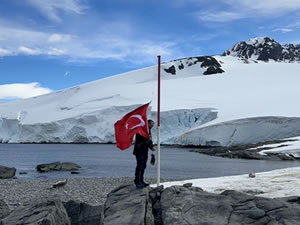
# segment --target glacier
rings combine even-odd
[[[298,104],[300,93],[299,85],[300,81],[300,63],[274,60],[262,61],[258,60],[246,62],[235,54],[230,55],[203,57],[191,57],[162,63],[161,102],[161,144],[193,145],[228,146],[257,143],[300,136],[300,105]],[[127,113],[141,105],[151,101],[147,117],[156,120],[157,110],[157,65],[109,77],[66,89],[36,97],[0,104],[0,142],[5,143],[115,143],[113,124]],[[154,141],[156,138],[156,132],[155,127],[152,132]]]

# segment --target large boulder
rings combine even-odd
[[[102,212],[102,207],[101,205],[97,206],[92,206],[82,202],[78,202],[73,200],[67,201],[69,202],[64,203],[64,205],[71,220],[71,224],[74,225],[100,225],[102,220],[103,213]]]
[[[44,164],[40,164],[36,166],[37,171],[41,172],[58,171],[66,171],[79,170],[77,169],[81,168],[78,164],[69,162],[54,162],[52,163]]]
[[[8,205],[4,201],[0,199],[0,219],[1,219],[7,216],[7,214],[8,216],[10,211]]]
[[[114,225],[118,224],[127,225],[150,225],[154,224],[154,219],[152,215],[152,209],[151,204],[149,200],[148,188],[136,189],[135,185],[125,185],[117,188],[108,194],[107,199],[104,206],[104,220],[103,225]]]
[[[162,191],[161,200],[162,220],[164,224],[173,225],[177,224],[186,225],[207,225],[225,225],[248,224],[263,225],[267,224],[286,225],[292,225],[299,224],[300,218],[300,206],[297,204],[291,204],[286,201],[253,196],[235,191],[226,191],[220,194],[208,193],[199,188],[178,186],[173,186]]]
[[[10,168],[5,166],[1,166],[0,164],[0,179],[5,179],[14,177],[16,173],[16,168]]]
[[[15,225],[19,224],[34,225],[71,225],[71,223],[65,208],[64,207],[62,202],[58,199],[53,199],[47,198],[49,199],[34,199],[30,202],[24,204],[24,206],[19,207],[2,220],[3,225]]]

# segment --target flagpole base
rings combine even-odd
[[[157,129],[157,188],[160,184],[160,126],[158,126]]]

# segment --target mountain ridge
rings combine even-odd
[[[273,60],[279,62],[300,62],[300,44],[297,45],[289,44],[282,45],[271,38],[267,37],[258,37],[247,40],[249,41],[243,41],[239,42],[229,49],[222,54],[222,56],[232,56],[241,58],[245,63],[249,63],[249,60],[253,60],[255,62],[257,60],[267,62],[270,60]]]

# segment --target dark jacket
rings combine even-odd
[[[152,140],[148,139],[144,137],[139,134],[136,134],[134,149],[133,154],[135,155],[144,154],[148,154],[148,150],[149,148],[151,149],[153,148],[153,144]],[[150,134],[151,136],[151,133]]]

